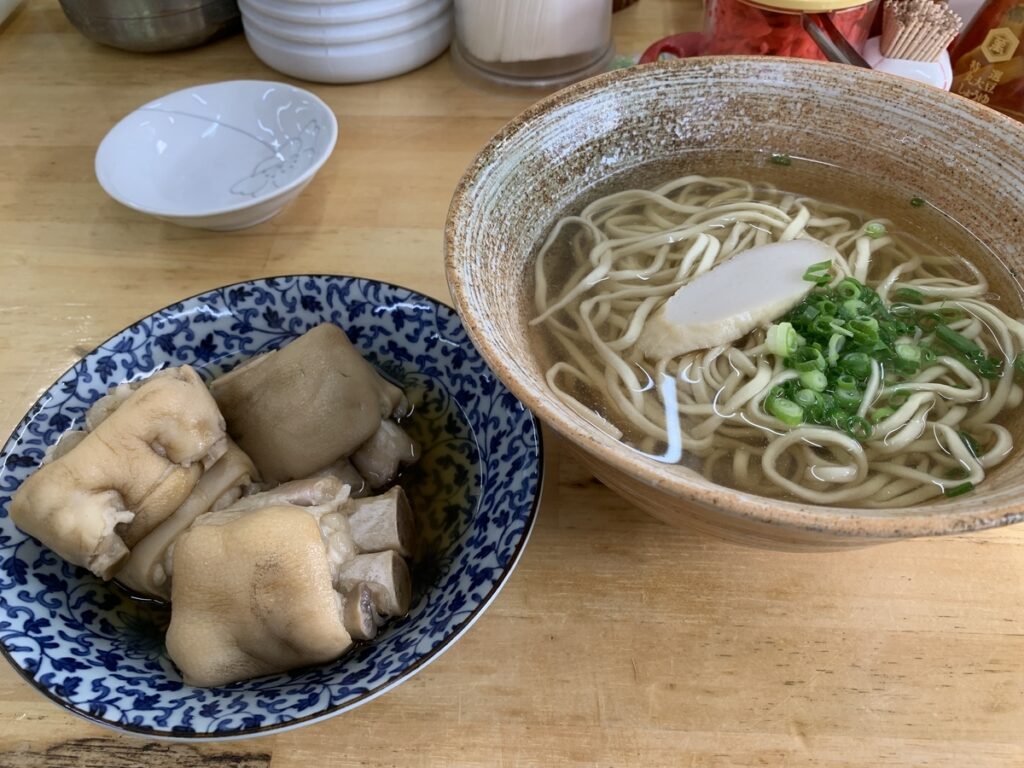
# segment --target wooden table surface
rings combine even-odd
[[[1024,766],[1024,528],[830,554],[788,554],[748,549],[666,527],[631,507],[593,480],[549,437],[545,496],[536,529],[519,566],[490,610],[451,650],[401,687],[346,715],[276,736],[226,744],[170,745],[124,737],[68,715],[30,688],[5,664],[0,669],[0,766],[234,766],[286,768],[317,766]],[[93,175],[93,152],[106,131],[133,107],[189,84],[233,78],[281,78],[253,57],[241,36],[187,52],[146,57],[94,46],[72,30],[53,0],[31,0],[0,30],[0,432],[7,434],[43,389],[84,352],[137,318],[184,296],[231,281],[292,272],[342,273],[391,280],[447,300],[441,253],[442,229],[451,192],[467,164],[487,139],[528,101],[476,92],[456,79],[446,55],[417,72],[385,82],[349,87],[307,85],[335,110],[342,128],[336,152],[306,191],[277,218],[247,231],[220,235],[177,228],[123,208],[104,195]],[[658,36],[700,26],[697,0],[642,0],[614,18],[619,52],[637,53]]]

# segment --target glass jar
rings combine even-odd
[[[475,81],[529,89],[553,89],[606,70],[613,53],[611,30],[612,0],[455,0],[455,38],[451,50],[453,64],[460,73]]]
[[[878,5],[878,0],[763,0],[756,2],[749,0],[707,0],[702,54],[710,55],[767,55],[826,60],[825,55],[803,27],[802,15],[828,13],[837,28],[855,49],[862,51],[869,36]]]

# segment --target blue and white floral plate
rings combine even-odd
[[[492,601],[518,561],[535,520],[541,480],[541,436],[536,420],[484,365],[453,309],[408,289],[363,279],[333,276],[289,276],[240,283],[213,290],[158,311],[112,337],[66,372],[33,406],[0,453],[0,642],[4,654],[31,685],[71,712],[115,729],[149,736],[208,739],[259,735],[320,720],[365,703],[407,679],[452,645]],[[164,607],[128,598],[120,589],[68,564],[14,527],[6,513],[12,493],[39,463],[45,450],[112,384],[143,377],[164,366],[189,363],[207,375],[216,374],[257,353],[277,348],[324,320],[336,323],[386,376],[405,388],[417,407],[408,428],[421,443],[424,458],[401,479],[421,523],[425,552],[412,563],[415,592],[410,614],[386,626],[375,641],[361,645],[333,664],[211,689],[186,686],[165,653],[163,638],[169,614]]]

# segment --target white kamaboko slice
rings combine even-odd
[[[281,482],[305,477],[350,454],[377,431],[383,419],[408,407],[401,390],[384,380],[362,356],[339,327],[327,323],[314,328],[280,350],[261,355],[212,382],[211,390],[227,421],[229,433],[250,456],[266,482]]]
[[[224,508],[235,502],[258,478],[256,470],[248,456],[229,439],[226,452],[201,478],[183,504],[132,549],[129,557],[116,575],[116,580],[136,594],[170,601],[174,541],[202,514]]]
[[[649,359],[662,359],[733,342],[756,328],[765,326],[799,304],[815,285],[803,277],[809,266],[825,261],[833,261],[840,256],[834,248],[818,241],[802,239],[753,247],[693,279],[678,289],[649,319],[637,342],[638,347]]]
[[[173,610],[166,640],[168,652],[188,684],[209,687],[333,660],[349,649],[353,640],[344,623],[345,600],[334,588],[319,524],[305,509],[293,506],[275,506],[233,515],[219,512],[202,516],[179,538],[174,551]]]
[[[185,366],[156,373],[67,452],[41,467],[24,482],[15,494],[9,511],[15,524],[70,562],[85,567],[102,578],[110,578],[127,557],[131,548],[184,503],[203,473],[227,450],[224,422],[204,383],[192,368]]]

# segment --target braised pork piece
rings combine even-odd
[[[406,560],[415,550],[414,518],[402,488],[391,485],[401,468],[418,458],[418,448],[395,420],[411,410],[402,390],[383,379],[336,326],[324,323],[278,351],[258,356],[206,386],[190,366],[165,369],[140,382],[118,384],[88,410],[83,429],[67,432],[15,494],[10,510],[14,523],[71,562],[86,567],[105,580],[113,578],[134,594],[172,603],[166,648],[189,685],[214,686],[338,658],[357,640],[372,640],[385,620],[409,611],[411,581]]]

